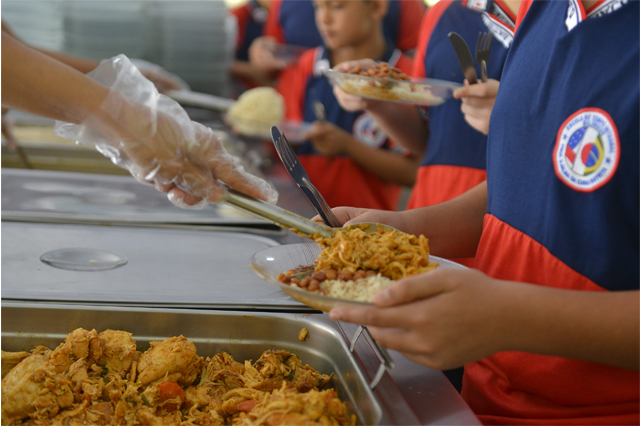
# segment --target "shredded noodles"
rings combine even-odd
[[[429,262],[429,250],[428,241],[423,235],[417,236],[404,233],[399,231],[380,228],[370,234],[365,232],[369,225],[362,225],[345,231],[341,230],[335,232],[331,238],[324,238],[318,235],[314,235],[314,240],[324,248],[316,260],[315,272],[331,269],[338,271],[347,271],[354,272],[359,269],[372,270],[392,280],[419,274],[435,268],[438,264]]]

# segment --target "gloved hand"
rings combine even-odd
[[[125,55],[119,55],[103,62],[88,76],[111,90],[100,108],[79,125],[57,121],[54,130],[58,135],[76,140],[80,144],[94,147],[118,166],[128,169],[139,181],[154,184],[158,190],[169,193],[169,200],[181,207],[203,207],[207,202],[214,203],[224,200],[226,190],[219,180],[240,191],[273,203],[277,201],[277,193],[263,180],[244,171],[243,167],[235,163],[211,129],[190,120],[186,112],[177,102],[159,93],[152,82],[146,79]]]
[[[140,59],[132,58],[131,62],[142,74],[145,77],[153,83],[161,94],[165,94],[171,90],[190,90],[189,86],[185,81],[175,74],[169,72],[159,65]]]

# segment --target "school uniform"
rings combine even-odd
[[[477,1],[441,1],[429,9],[422,22],[419,45],[414,60],[413,76],[459,82],[463,82],[465,78],[453,48],[448,38],[448,33],[453,31],[461,35],[471,49],[475,49],[478,33],[490,31],[494,37],[491,48],[491,56],[487,66],[489,78],[500,80],[505,59],[512,40],[515,16],[500,0],[490,1]],[[442,203],[460,195],[486,180],[486,136],[474,129],[466,122],[460,109],[462,101],[451,99],[440,106],[424,109],[429,125],[430,134],[425,155],[422,161],[407,207],[411,209]],[[473,258],[453,260],[471,267],[475,264]],[[481,75],[479,65],[476,69],[479,79]]]
[[[281,43],[296,45],[312,48],[324,45],[315,23],[315,13],[312,0],[274,0],[271,7],[272,12],[266,25],[264,35],[274,37]],[[417,45],[420,23],[425,7],[421,0],[390,0],[388,6],[388,11],[383,21],[383,29],[385,37],[393,41],[400,50],[407,51],[414,49]]]
[[[506,64],[492,117],[487,154],[488,203],[483,232],[476,258],[476,267],[494,278],[524,282],[561,289],[599,292],[639,290],[639,98],[639,4],[635,1],[603,1],[587,12],[579,1],[527,1],[520,9],[519,24]],[[639,424],[639,372],[589,362],[518,352],[501,352],[465,367],[463,396],[482,421],[489,424]]]
[[[377,125],[370,115],[364,111],[350,112],[342,109],[334,95],[331,84],[321,71],[332,67],[327,50],[321,46],[304,53],[297,63],[284,70],[280,76],[278,88],[285,100],[287,118],[298,121],[316,122],[313,106],[314,101],[319,100],[325,106],[326,120],[345,130],[361,142],[377,149],[398,150]],[[319,154],[309,140],[297,149],[298,158],[308,173],[311,180],[325,198],[330,207],[347,206],[392,210],[397,210],[401,189],[399,185],[386,182],[358,165],[346,155],[330,157]],[[411,68],[411,61],[388,41],[386,53],[379,59],[399,68],[405,72]]]

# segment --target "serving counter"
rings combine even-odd
[[[442,373],[413,363],[394,351],[389,351],[397,366],[384,374],[374,390],[367,389],[381,362],[366,337],[356,339],[353,353],[349,351],[349,342],[356,333],[357,325],[331,321],[329,317],[289,297],[277,287],[257,277],[248,266],[249,257],[265,247],[309,241],[224,205],[208,206],[202,210],[182,210],[170,204],[166,196],[128,176],[120,176],[2,168],[2,350],[27,350],[40,343],[55,346],[74,328],[123,329],[133,333],[141,348],[155,340],[182,334],[194,342],[201,353],[208,356],[219,350],[229,350],[238,358],[257,358],[261,351],[278,347],[292,350],[313,367],[336,374],[332,383],[354,410],[361,424],[481,424]],[[264,177],[279,190],[279,206],[310,218],[316,212],[264,146],[253,142],[241,147],[246,162],[254,158]],[[306,342],[297,341],[297,334],[303,326],[311,331]]]

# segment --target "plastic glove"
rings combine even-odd
[[[137,67],[143,75],[155,85],[159,92],[165,94],[171,90],[190,90],[189,85],[182,79],[176,75],[167,71],[159,65],[149,62],[145,60],[132,58],[131,61],[135,67]]]
[[[277,193],[263,180],[244,171],[243,167],[236,164],[212,130],[198,123],[191,121],[184,109],[174,100],[159,94],[153,83],[145,78],[126,56],[120,55],[105,61],[87,76],[111,90],[99,109],[79,125],[57,122],[54,129],[58,135],[76,140],[80,144],[94,147],[118,166],[128,169],[139,181],[154,184],[158,190],[169,193],[169,200],[181,207],[201,207],[208,202],[214,203],[225,200],[226,189],[219,180],[240,191],[273,203],[277,201]]]

